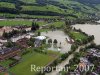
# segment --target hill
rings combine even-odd
[[[90,0],[92,1],[88,0],[0,0],[0,16],[3,17],[12,18],[17,17],[30,18],[34,18],[35,15],[35,17],[38,16],[36,17],[43,16],[41,17],[49,16],[47,17],[54,16],[65,16],[70,19],[71,17],[71,19],[74,18],[80,18],[89,17],[87,16],[96,17],[99,13],[100,15],[100,0]]]

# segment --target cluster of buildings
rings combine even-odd
[[[27,32],[27,33],[20,35],[16,35],[12,37],[8,40],[9,39],[6,39],[1,36],[0,37],[0,61],[2,61],[9,58],[13,57],[14,59],[17,55],[18,57],[20,53],[23,48],[27,48],[32,47],[28,45],[28,40],[29,42],[30,38],[35,38],[35,42],[34,43],[35,47],[39,47],[41,45],[41,41],[47,38],[44,36],[37,36],[32,32]],[[14,47],[16,46],[9,48],[5,47],[5,44],[10,40],[11,41],[15,43],[15,44],[19,46],[20,47]],[[16,26],[14,27],[10,27],[10,28],[23,29],[21,28],[25,29],[24,28],[29,30],[30,31],[29,27],[25,26],[24,27],[22,26]]]
[[[23,30],[23,29],[27,31],[30,31],[31,30],[31,26],[28,26],[25,25],[21,26],[6,26],[0,27],[0,35],[1,37],[4,31],[7,32],[7,33],[12,31],[13,30]]]
[[[96,67],[95,66],[96,64],[91,63],[90,59],[89,61],[89,56],[95,57],[94,56],[98,58],[100,58],[100,51],[98,49],[92,48],[88,50],[87,51],[87,52],[86,56],[82,57],[80,57],[80,64],[79,62],[78,66],[74,72],[69,72],[69,75],[81,75],[82,72],[85,72],[82,74],[86,75],[87,70],[88,71],[91,71],[91,73],[87,75],[100,75],[100,64]],[[98,60],[99,62],[100,62],[100,60]],[[97,61],[96,58],[95,60]],[[91,59],[92,59],[92,58],[91,57]],[[94,69],[95,69],[95,70],[94,71]]]
[[[2,61],[11,57],[13,57],[19,55],[21,50],[19,49],[21,48],[13,47],[11,48],[5,48],[0,50],[0,61]]]
[[[25,26],[15,26],[13,27],[0,27],[0,62],[10,58],[15,59],[17,61],[18,59],[18,62],[21,58],[21,54],[23,51],[22,50],[26,48],[30,48],[31,46],[30,47],[28,43],[32,37],[33,38],[35,39],[35,42],[33,43],[35,47],[39,47],[41,45],[41,41],[47,38],[44,36],[37,36],[35,33],[31,32],[31,27],[27,26],[29,27]],[[14,29],[15,30],[22,30],[22,29],[26,30],[26,33],[22,34],[15,35],[9,39],[4,38],[2,35],[4,31],[6,32],[10,32]],[[11,47],[7,47],[5,46],[7,42],[9,42],[10,41],[16,44],[16,45]],[[6,69],[6,68],[1,65],[0,66],[0,72],[7,70]],[[12,65],[10,66],[15,65],[13,64],[17,62],[14,62],[10,64]]]
[[[27,48],[28,47],[27,42],[33,35],[34,37],[34,33],[30,32],[27,33],[22,35],[17,35],[13,37],[12,36],[9,40],[3,37],[2,35],[4,31],[7,32],[9,32],[13,30],[14,29],[15,30],[19,30],[24,29],[28,31],[32,30],[30,28],[30,27],[24,26],[20,26],[8,27],[4,27],[6,26],[0,28],[0,35],[1,33],[0,38],[0,61],[2,61],[11,57],[14,57],[19,55],[21,51],[21,49],[17,47],[14,47],[8,48],[4,45],[10,40],[15,43],[21,46],[21,48]]]
[[[88,55],[93,56],[100,57],[100,51],[97,49],[93,48],[88,50]]]

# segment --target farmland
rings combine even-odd
[[[83,34],[78,32],[71,31],[73,32],[70,32],[70,33],[75,39],[76,40],[86,40],[87,38],[88,37]]]
[[[15,5],[11,3],[4,2],[0,2],[0,8],[4,7],[7,8],[14,8],[15,10]]]
[[[32,21],[26,20],[1,20],[0,22],[0,26],[10,26],[23,25],[31,26],[32,25]],[[36,24],[43,25],[48,23],[43,21],[39,21],[35,23],[38,23]]]
[[[52,55],[58,56],[60,54],[58,52],[48,51],[47,54],[43,54],[32,51],[32,52],[30,52],[22,56],[23,59],[20,61],[20,63],[13,67],[9,69],[9,72],[14,74],[21,75],[29,75],[27,74],[32,75],[34,75],[38,72],[33,71],[32,73],[31,70],[31,65],[41,66],[45,66],[57,58],[55,56],[55,59]],[[6,68],[10,62],[11,64],[11,61],[9,60],[7,60],[3,62],[6,62],[4,63],[2,62],[1,64],[5,66]],[[31,48],[29,49],[27,49],[31,51],[32,50],[34,49]]]

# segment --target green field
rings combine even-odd
[[[0,26],[9,26],[22,25],[32,25],[32,21],[30,21],[26,20],[22,21],[18,20],[20,21],[14,20],[2,20],[4,21],[0,21]]]
[[[10,66],[8,65],[14,61],[12,60],[8,59],[10,60],[2,61],[1,60],[0,65],[7,67]]]
[[[15,10],[15,5],[13,3],[1,2],[0,3],[0,9],[1,7],[10,8],[14,8]]]
[[[17,18],[15,17],[20,18],[20,17],[25,18],[34,18],[32,19],[36,18],[40,18],[39,19],[41,18],[44,19],[42,18],[47,19],[56,19],[60,17],[56,16],[49,16],[37,15],[33,15],[23,14],[19,14],[21,15],[16,14],[4,13],[0,13],[0,16],[3,16],[13,18]]]
[[[60,22],[55,22],[50,25],[52,25],[56,27],[61,27],[66,24],[65,23],[64,21],[58,21]]]
[[[19,63],[19,64],[12,68],[11,69],[10,71],[15,74],[18,75],[35,75],[36,72],[32,71],[34,72],[31,72],[31,67],[30,67],[32,64],[38,66],[45,66],[46,65],[55,59],[54,57],[47,55],[34,52],[35,53],[26,54],[28,55],[23,56],[23,58],[22,62]]]
[[[96,4],[92,6],[87,4],[81,3],[77,1],[71,0],[55,0],[51,2],[50,2],[51,0],[44,0],[40,2],[39,2],[35,0],[17,0],[15,4],[15,1],[16,0],[7,0],[3,1],[1,0],[0,5],[0,10],[3,12],[0,12],[1,13],[8,13],[11,15],[0,15],[0,17],[4,17],[11,18],[18,17],[18,15],[22,18],[23,18],[22,15],[20,15],[20,14],[25,14],[27,15],[31,14],[31,15],[30,17],[33,18],[33,15],[37,15],[38,17],[38,15],[45,16],[45,15],[47,16],[51,16],[50,12],[55,13],[57,13],[53,15],[55,16],[59,16],[59,14],[66,15],[65,17],[72,19],[72,17],[77,18],[75,17],[82,18],[83,18],[89,15],[89,14],[93,14],[98,13],[99,15],[100,11],[100,4],[97,4],[96,6]],[[20,11],[13,12],[15,13],[13,14],[10,13],[14,13],[12,12],[16,10],[16,9]],[[21,4],[20,3],[20,2],[24,2],[25,3]],[[41,14],[38,14],[38,12],[40,12],[41,10]],[[24,17],[26,16],[23,17],[28,18],[29,18],[29,16]],[[16,3],[20,4],[20,5],[17,5]],[[45,3],[48,5],[44,5]],[[4,9],[3,11],[1,10]],[[16,13],[18,13],[20,13],[18,14]],[[43,6],[42,4],[43,3]],[[16,7],[17,6],[19,7]],[[5,11],[6,10],[8,11]],[[37,13],[34,13],[35,12]],[[69,16],[71,17],[68,17]]]
[[[22,6],[22,10],[20,11],[50,11],[59,13],[63,13],[66,14],[64,10],[58,7],[51,5],[47,5],[49,6]]]
[[[71,36],[76,40],[82,40],[87,39],[87,36],[83,34],[78,32],[72,31],[71,33],[70,31]]]
[[[26,25],[31,26],[32,25],[32,21],[26,20],[4,20],[0,21],[0,26],[11,26],[22,25]],[[39,22],[35,22],[40,25],[44,25],[48,23],[43,21],[37,21]]]
[[[31,26],[32,25],[32,21],[26,20],[1,20],[0,22],[0,26],[10,26],[23,25]],[[61,26],[65,25],[64,21],[60,21],[58,22],[54,22],[49,25],[48,26],[52,25],[56,27],[63,27]],[[40,25],[40,26],[44,25],[49,23],[45,21],[37,21],[36,23]]]
[[[26,3],[35,3],[37,1],[35,0],[19,0]]]
[[[41,66],[39,67],[43,66],[44,67],[45,66],[56,59],[56,56],[59,56],[59,53],[58,52],[48,51],[47,54],[43,54],[32,51],[30,51],[30,52],[22,56],[22,61],[21,59],[20,63],[13,67],[8,70],[9,72],[17,75],[36,75],[37,72],[33,71],[32,73],[31,70],[31,65]],[[10,62],[11,64],[11,61],[10,60],[6,60],[6,61],[3,62],[5,63],[1,62],[1,65],[5,66],[6,68]],[[32,50],[32,48],[31,48],[27,50]],[[5,74],[3,73],[1,74],[0,75],[1,75]]]

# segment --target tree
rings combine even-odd
[[[18,11],[22,9],[21,4],[16,2],[15,7],[17,10]]]
[[[45,39],[41,42],[44,44],[46,44],[46,39]]]
[[[19,33],[19,32],[20,31],[16,30],[13,29],[11,33],[13,34],[11,35],[15,35]]]
[[[5,38],[9,37],[8,36],[8,35],[5,31],[5,29],[2,36]]]
[[[60,48],[61,46],[61,41],[60,43]]]
[[[11,47],[15,46],[15,43],[11,42],[13,41],[8,41],[5,45],[5,46],[10,48]]]
[[[34,46],[35,38],[29,38],[31,39],[27,42],[29,46],[35,47]]]
[[[32,25],[31,30],[33,31],[37,31],[35,30],[39,29],[39,25],[33,22],[32,21]]]
[[[52,39],[49,39],[48,42],[49,44],[52,43]]]
[[[53,43],[56,44],[58,43],[56,39],[55,38]]]
[[[66,59],[69,55],[70,54],[66,53],[61,55],[61,59],[62,61]]]
[[[41,32],[38,32],[38,36],[42,35],[41,34]]]
[[[26,34],[27,31],[26,30],[22,30],[22,34]]]
[[[71,46],[71,50],[74,51],[78,48],[78,46],[74,44]]]

